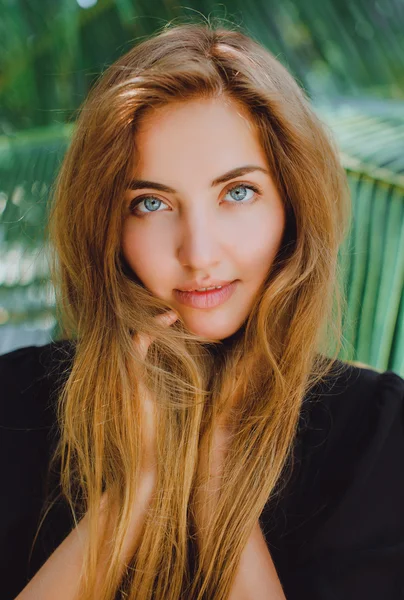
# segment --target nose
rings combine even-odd
[[[177,253],[179,262],[184,266],[196,271],[210,271],[220,260],[220,254],[222,246],[223,237],[220,237],[219,225],[207,211],[197,210],[199,211],[192,211],[183,216],[179,238],[178,251]]]

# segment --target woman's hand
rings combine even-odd
[[[260,527],[259,521],[257,521],[241,555],[239,566],[229,594],[229,600],[286,600],[281,583],[278,576],[263,534]]]
[[[206,537],[205,533],[209,527],[209,523],[216,510],[217,503],[219,498],[224,465],[228,450],[230,445],[232,432],[226,424],[227,420],[225,416],[217,423],[212,435],[211,459],[209,465],[208,454],[208,437],[206,436],[201,440],[198,473],[198,485],[195,497],[195,521],[197,532],[197,543],[200,550],[206,545]]]
[[[18,596],[15,600],[55,600],[74,600],[78,597],[80,576],[83,561],[85,544],[89,534],[88,514],[86,514],[75,529],[69,534],[53,553]],[[156,459],[155,405],[145,386],[141,386],[142,390],[141,406],[143,419],[142,424],[144,428],[144,443],[142,461],[142,475],[127,536],[124,546],[124,562],[130,558],[136,550],[136,546],[141,535],[145,516],[154,488]],[[144,358],[153,340],[150,336],[142,335],[134,335],[134,344]],[[99,514],[100,526],[103,531],[107,531],[109,523],[105,516],[109,513],[105,510],[108,503],[108,489],[103,495]],[[178,317],[174,311],[170,311],[155,318],[168,326],[175,322]],[[105,567],[100,563],[98,577],[101,582]],[[113,536],[113,531],[107,533]],[[95,597],[99,597],[96,592]]]
[[[143,454],[141,464],[141,470],[146,476],[155,473],[156,463],[156,418],[155,411],[156,407],[150,392],[141,380],[139,386],[141,397],[142,425],[143,429]],[[133,339],[136,351],[140,354],[141,358],[144,359],[152,342],[154,341],[152,337],[146,334],[135,334]],[[156,317],[156,320],[165,326],[169,327],[178,319],[178,315],[172,310]]]
[[[285,600],[285,596],[265,539],[260,527],[259,521],[257,521],[242,553],[236,575],[230,591],[229,600]],[[204,542],[204,532],[208,526],[210,518],[214,513],[219,495],[224,463],[236,425],[236,421],[233,417],[232,409],[236,404],[236,400],[227,407],[217,423],[213,434],[212,449],[212,461],[210,470],[208,474],[206,457],[202,456],[201,471],[206,479],[205,485],[197,490],[197,502],[196,523],[198,531],[198,542],[201,547]],[[202,444],[201,452],[206,451],[206,444]]]
[[[124,545],[124,552],[125,562],[131,559],[137,547],[142,533],[145,517],[154,491],[157,474],[156,429],[156,405],[151,393],[141,380],[139,386],[141,396],[140,401],[142,416],[141,422],[143,442],[141,464],[141,478],[135,505],[132,512],[132,517],[127,532]],[[136,350],[140,355],[144,359],[153,340],[151,336],[144,334],[135,334],[133,339]],[[178,319],[178,315],[172,310],[156,317],[161,324],[168,327]]]

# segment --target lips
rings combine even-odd
[[[175,291],[188,292],[194,291],[205,288],[230,285],[229,284],[233,282],[228,280],[227,281],[221,280],[212,280],[208,281],[193,281],[185,285],[181,288],[179,288]]]
[[[179,303],[193,308],[206,309],[210,309],[220,305],[227,301],[233,294],[237,286],[238,282],[237,280],[226,284],[220,289],[216,289],[203,292],[174,290],[174,294],[176,299]]]

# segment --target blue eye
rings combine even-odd
[[[150,205],[149,203],[150,212],[156,212],[159,206],[155,204],[158,203],[162,204],[162,201],[154,196],[152,195],[148,195],[150,196],[144,196],[140,199],[136,199],[136,201],[130,205],[130,210],[136,214],[147,214],[147,211],[146,213],[138,210],[138,205],[142,202],[144,202],[146,207],[148,202],[151,201]]]
[[[138,216],[143,216],[157,211],[161,204],[166,204],[154,195],[146,195],[131,201],[129,208],[130,212]],[[260,195],[260,190],[255,186],[248,184],[237,184],[229,189],[226,194],[236,194],[231,198],[236,201],[230,204],[241,204],[239,205],[251,204],[255,199],[255,195]],[[140,211],[138,207],[142,202],[147,210],[145,211]],[[247,191],[253,192],[252,196],[251,196],[244,201],[248,195]]]
[[[254,193],[248,198],[246,202],[243,202],[243,204],[247,204],[251,202],[255,195],[255,194],[259,194],[259,190],[255,186],[243,184],[238,184],[232,187],[227,193],[226,195],[236,192],[235,197],[233,197],[237,204],[241,204],[241,201],[245,199],[247,195],[247,190]],[[241,194],[240,191],[238,191],[241,190]]]

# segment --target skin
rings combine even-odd
[[[136,161],[132,179],[161,183],[176,191],[169,193],[148,187],[126,190],[126,214],[122,236],[122,251],[129,265],[147,289],[168,302],[191,332],[217,340],[225,339],[235,333],[245,321],[261,286],[265,280],[281,243],[286,221],[284,206],[269,172],[267,160],[254,127],[243,109],[229,98],[222,97],[213,99],[198,99],[175,103],[155,109],[142,119],[135,137]],[[205,309],[187,307],[178,302],[173,291],[196,279],[210,278],[228,281],[239,280],[233,296],[217,307]],[[231,170],[249,165],[258,166],[267,173],[258,170],[233,177],[229,180],[212,187],[210,182]],[[245,187],[240,184],[258,187],[259,194]],[[141,196],[144,200],[134,208],[135,203]]]

